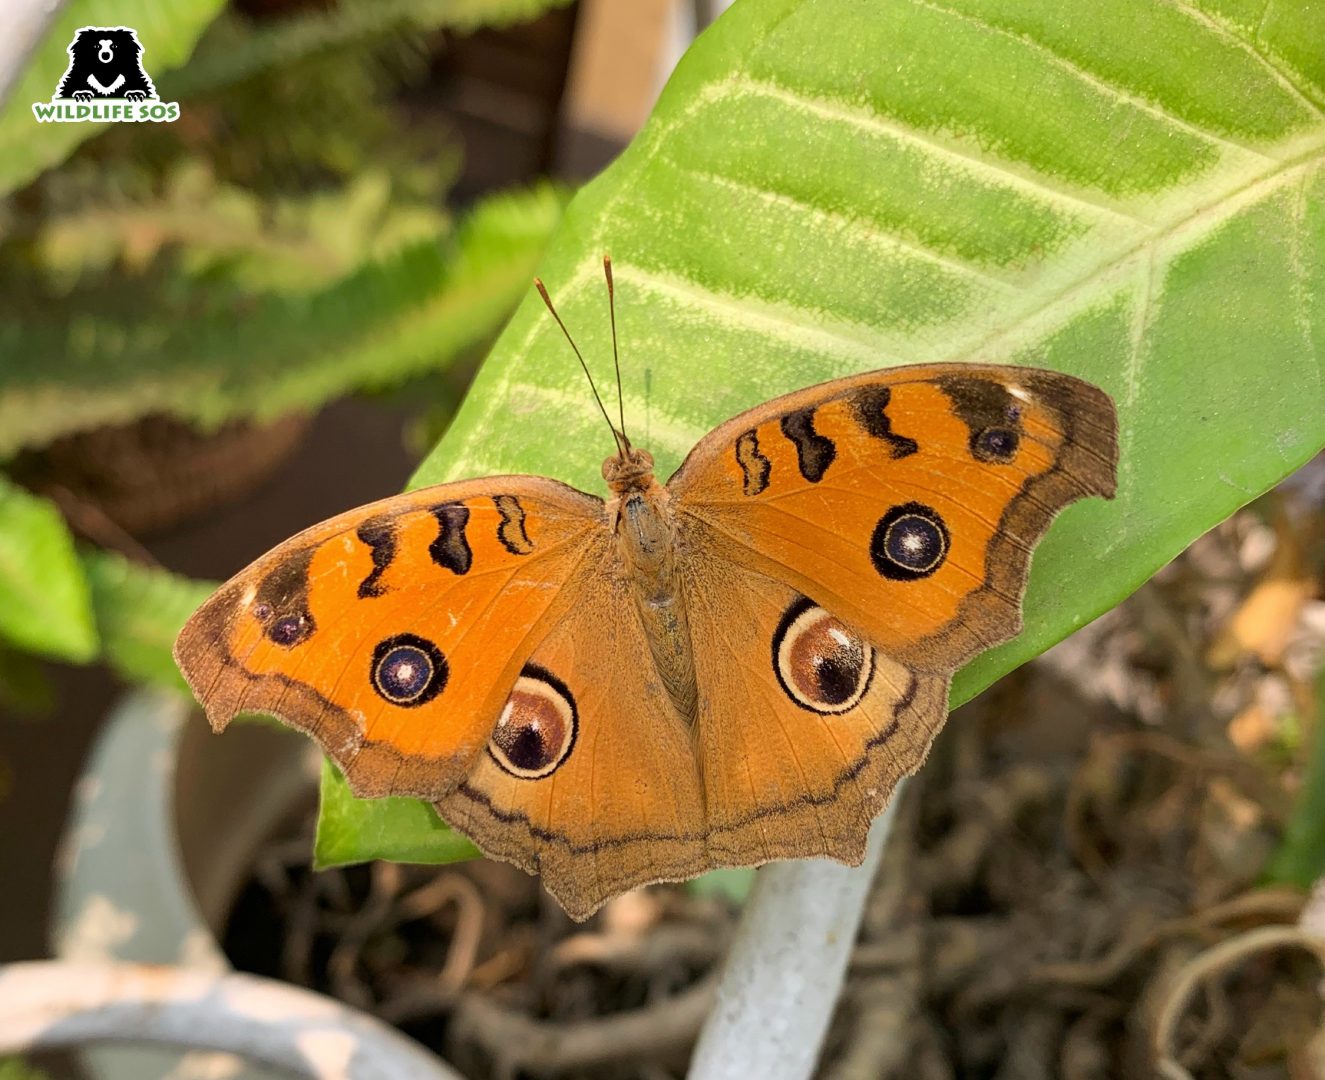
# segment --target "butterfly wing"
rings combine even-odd
[[[821,604],[892,659],[921,671],[950,673],[971,657],[1021,630],[1020,606],[1033,549],[1058,510],[1079,497],[1114,494],[1117,456],[1116,413],[1109,395],[1075,377],[1042,370],[972,365],[932,365],[899,368],[836,380],[773,400],[721,425],[700,442],[667,484],[692,546],[729,565],[751,567]]]
[[[776,859],[825,856],[855,865],[862,860],[870,823],[886,804],[899,778],[918,770],[947,714],[947,676],[912,669],[887,656],[829,611],[789,586],[754,570],[718,558],[687,578],[687,601],[699,692],[696,734],[706,807],[706,859],[710,866],[754,865]]]
[[[513,476],[462,482],[415,491],[356,509],[311,528],[275,548],[230,580],[189,619],[176,642],[175,659],[218,732],[241,711],[267,712],[314,737],[343,770],[354,793],[363,797],[405,794],[436,799],[458,783],[488,741],[494,722],[528,654],[574,598],[561,588],[581,564],[595,562],[610,543],[602,501],[544,478]]]
[[[885,805],[899,779],[918,770],[946,716],[950,674],[971,656],[1016,634],[1032,549],[1058,510],[1081,496],[1113,494],[1117,453],[1114,404],[1102,391],[1071,377],[1045,371],[952,365],[906,368],[843,379],[772,401],[719,427],[698,445],[668,484],[678,521],[681,570],[698,687],[695,739],[704,811],[703,835],[692,845],[693,870],[817,854],[859,863],[871,820]]]

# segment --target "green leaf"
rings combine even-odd
[[[390,798],[366,802],[355,799],[336,767],[324,759],[322,773],[321,804],[314,849],[315,866],[321,869],[358,862],[371,857],[407,862],[446,863],[472,858],[479,854],[471,842],[445,825],[429,805],[414,799]],[[364,855],[365,845],[372,851],[372,855]]]
[[[0,638],[24,649],[70,661],[85,662],[96,656],[97,642],[87,583],[75,553],[72,537],[58,509],[46,499],[28,493],[0,474]]]
[[[128,26],[136,30],[144,51],[144,67],[154,80],[185,62],[201,34],[223,6],[225,0],[71,0],[63,5],[49,26],[0,110],[0,196],[26,184],[43,170],[60,162],[80,143],[108,126],[103,123],[37,123],[31,107],[34,102],[49,102],[69,63],[67,48],[80,26]]]
[[[20,1057],[5,1057],[0,1059],[0,1080],[50,1080],[50,1074],[30,1065]]]
[[[572,203],[542,265],[544,279],[585,354],[607,380],[612,356],[599,258],[614,255],[628,430],[666,477],[698,439],[721,420],[783,392],[860,370],[931,360],[1037,364],[1085,377],[1114,395],[1122,424],[1119,497],[1069,507],[1036,552],[1025,608],[1026,632],[960,671],[952,692],[955,705],[1119,601],[1192,540],[1313,455],[1325,440],[1325,115],[1325,52],[1325,7],[1283,0],[1273,8],[1230,0],[1064,5],[1057,0],[741,0],[688,50],[640,137]],[[612,445],[563,338],[531,294],[499,340],[448,434],[415,476],[416,485],[490,473],[535,471],[599,492],[598,466]],[[376,833],[362,836],[358,857],[377,855]]]
[[[445,213],[420,202],[395,202],[390,177],[385,169],[364,166],[350,182],[332,189],[288,198],[263,196],[217,179],[205,165],[193,159],[172,171],[159,192],[141,200],[105,195],[98,203],[49,216],[34,240],[33,249],[43,269],[56,285],[74,285],[96,273],[122,277],[126,265],[144,265],[168,247],[192,284],[214,275],[245,293],[265,291],[306,294],[333,283],[377,257],[387,258],[409,245],[434,246],[449,225]],[[47,305],[51,322],[60,315],[64,297]],[[86,293],[75,291],[69,300],[70,307],[83,307]],[[159,297],[144,297],[148,304],[160,305]]]
[[[40,445],[65,432],[121,422],[160,410],[210,426],[241,417],[258,421],[313,408],[352,390],[386,385],[442,366],[495,332],[523,292],[565,201],[562,191],[546,185],[532,190],[489,197],[470,212],[449,244],[415,243],[311,295],[273,294],[257,298],[240,314],[231,307],[197,319],[161,306],[133,323],[91,311],[52,310],[46,319],[0,321],[0,457],[26,445]]]
[[[103,658],[119,675],[132,682],[189,692],[173,660],[172,645],[186,619],[216,587],[215,583],[194,580],[132,562],[116,553],[90,549],[81,555],[91,590],[97,625],[103,644]]]
[[[1315,689],[1315,722],[1312,728],[1310,757],[1306,764],[1305,776],[1279,848],[1271,860],[1268,876],[1269,880],[1308,889],[1325,876],[1325,669],[1318,674]]]
[[[470,30],[486,25],[495,26],[531,19],[549,9],[566,5],[570,0],[360,0],[356,3],[343,3],[329,10],[310,10],[254,26],[228,21],[205,39],[192,63],[164,80],[159,92],[186,98],[210,92],[274,68],[285,68],[309,56],[347,47],[358,48],[375,38],[406,31],[425,32],[441,29]]]

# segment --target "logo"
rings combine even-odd
[[[142,64],[143,48],[134,30],[127,27],[88,27],[78,29],[67,50],[71,60],[50,101],[34,103],[32,109],[37,122],[76,122],[107,121],[130,122],[169,122],[179,118],[179,103],[160,101],[153,84]]]

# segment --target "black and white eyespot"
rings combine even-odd
[[[875,568],[885,579],[907,581],[926,577],[936,572],[946,559],[950,545],[950,535],[942,517],[933,509],[916,501],[892,507],[877,523],[870,542],[870,557]]]
[[[488,752],[503,770],[521,779],[540,779],[551,775],[567,760],[575,744],[578,728],[578,713],[574,699],[566,685],[546,670],[531,664],[526,666],[517,680],[503,708],[488,744]]]
[[[872,647],[825,609],[801,597],[787,608],[772,639],[772,661],[775,674],[784,692],[798,706],[820,715],[834,715],[847,712],[858,705],[868,689],[874,670],[874,652]]]
[[[385,639],[374,648],[370,670],[372,686],[382,698],[394,705],[405,707],[416,707],[431,700],[444,690],[449,677],[449,665],[440,649],[433,643],[417,635],[405,633]]]

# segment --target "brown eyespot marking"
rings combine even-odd
[[[771,470],[771,462],[760,450],[756,433],[753,429],[742,434],[737,440],[735,448],[737,462],[743,473],[743,491],[746,496],[760,495],[767,487]]]
[[[816,483],[821,480],[836,457],[836,447],[832,440],[816,432],[814,426],[814,408],[807,408],[784,415],[779,423],[783,434],[796,447],[799,471],[805,480]]]
[[[1020,440],[1019,432],[1006,428],[985,428],[971,436],[970,445],[972,454],[977,460],[994,463],[1009,463],[1015,458]]]
[[[360,599],[378,597],[388,591],[380,580],[396,555],[396,540],[395,531],[389,519],[375,517],[364,521],[356,530],[357,539],[370,548],[373,569],[358,586],[357,594]]]
[[[503,708],[488,745],[489,753],[503,770],[521,779],[540,779],[551,775],[569,756],[577,738],[578,714],[574,699],[566,685],[544,669],[529,663],[522,671]]]
[[[288,648],[306,641],[316,631],[316,625],[308,606],[308,572],[315,548],[309,547],[292,555],[263,579],[256,589],[251,613],[263,626],[263,634],[276,645]]]
[[[439,523],[439,535],[429,546],[429,555],[435,563],[451,571],[458,576],[467,573],[472,563],[472,553],[466,537],[466,528],[470,515],[469,509],[461,502],[448,502],[434,507],[431,512]]]
[[[850,400],[851,411],[856,421],[869,435],[886,443],[892,458],[896,459],[908,456],[918,451],[918,443],[913,439],[893,432],[887,410],[891,397],[891,390],[887,387],[867,387],[857,392]]]
[[[270,622],[265,631],[268,638],[279,646],[290,647],[299,644],[312,635],[316,628],[314,621],[306,612],[282,616]]]
[[[950,545],[950,536],[942,517],[933,509],[916,501],[892,507],[876,524],[870,543],[870,556],[875,569],[883,576],[891,580],[909,581],[926,577],[938,570],[946,558]]]
[[[526,532],[525,512],[518,497],[510,495],[495,495],[492,500],[502,519],[497,531],[498,540],[509,553],[517,555],[527,555],[533,551],[534,545]]]
[[[433,699],[445,688],[449,677],[449,666],[440,649],[432,642],[413,634],[403,633],[383,640],[374,648],[370,669],[371,682],[378,695],[392,704],[404,707],[417,707]]]
[[[809,711],[822,715],[834,715],[847,712],[858,704],[868,689],[874,670],[874,653],[872,647],[823,608],[803,597],[793,602],[785,612],[772,639],[773,668],[780,685],[792,702]]]
[[[969,449],[974,458],[985,463],[1009,463],[1015,458],[1021,435],[1021,405],[1004,385],[979,377],[953,376],[940,380],[940,387],[953,403],[954,412],[969,430]]]

